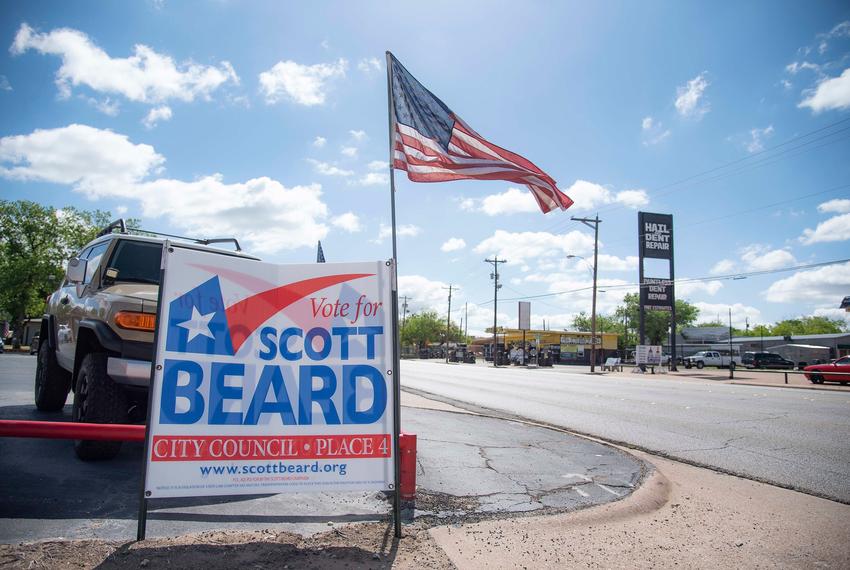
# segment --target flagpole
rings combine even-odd
[[[387,50],[386,56],[389,150],[389,164],[392,241],[392,254],[394,274],[392,292],[392,302],[394,362],[393,400],[394,402],[393,433],[394,489],[395,493],[394,502],[394,529],[396,538],[402,538],[401,527],[400,450],[401,415],[400,396],[400,345],[398,323],[398,269],[394,170],[394,125],[395,121],[392,94],[392,54]]]

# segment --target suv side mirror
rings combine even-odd
[[[68,266],[66,274],[68,279],[71,283],[78,284],[82,283],[84,280],[86,272],[86,261],[78,258],[71,258],[68,262]]]

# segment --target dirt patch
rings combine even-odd
[[[13,545],[0,545],[0,568],[35,569],[45,568],[61,570],[79,569],[146,568],[203,568],[207,570],[280,568],[318,569],[345,568],[420,568],[451,569],[455,567],[426,531],[417,525],[405,526],[402,540],[394,540],[392,524],[369,523],[344,526],[307,538],[291,533],[266,531],[244,532],[208,532],[169,538],[126,543],[89,540],[36,542]]]

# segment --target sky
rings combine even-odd
[[[312,263],[319,239],[329,263],[391,258],[385,51],[390,50],[412,74],[482,136],[535,162],[576,202],[569,210],[541,214],[526,187],[495,181],[413,183],[396,170],[399,295],[408,298],[408,313],[431,309],[445,315],[451,284],[453,320],[476,335],[493,323],[493,284],[486,258],[500,257],[499,325],[516,327],[518,298],[531,298],[532,328],[568,329],[576,312],[590,312],[593,230],[569,218],[599,214],[599,313],[609,314],[638,281],[637,211],[673,214],[677,296],[698,305],[702,322],[731,317],[736,328],[806,315],[848,318],[837,306],[850,291],[850,263],[801,267],[850,258],[850,10],[847,2],[428,2],[333,2],[311,3],[152,0],[133,2],[2,2],[0,10],[0,199],[110,211],[116,216],[139,218],[144,229],[201,237],[235,236],[247,251],[275,263]],[[646,276],[667,278],[665,266],[651,265]]]

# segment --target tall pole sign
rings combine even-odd
[[[676,316],[675,312],[673,222],[672,215],[643,212],[638,212],[639,238],[639,272],[640,290],[639,333],[641,345],[645,344],[645,313],[646,309],[670,311],[671,315],[671,370],[676,370]],[[646,258],[666,260],[670,263],[668,277],[649,277],[645,275],[644,261]]]

